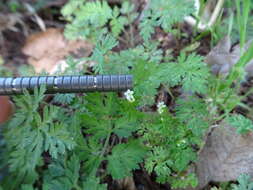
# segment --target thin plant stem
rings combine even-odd
[[[222,9],[224,2],[224,0],[219,0],[215,8],[210,20],[209,19],[208,26],[211,27],[215,23]]]
[[[237,0],[234,2],[236,2],[237,20],[237,22],[239,26],[240,42],[240,46],[241,50],[243,49],[246,39],[247,24],[250,11],[250,1],[252,0],[246,0],[240,1],[242,0]],[[241,1],[243,5],[242,4],[243,11],[241,11]],[[241,55],[243,52],[241,51]]]
[[[167,91],[171,97],[173,102],[175,98],[173,94],[168,86],[164,84],[163,87],[164,85],[164,87]]]
[[[111,132],[112,131],[108,132],[104,145],[99,157],[102,158],[104,155],[106,151],[109,144],[110,136],[111,136]]]
[[[128,32],[124,29],[123,28],[123,33],[124,33],[127,39],[126,41],[128,46],[131,46],[130,39],[131,41],[130,37],[131,38]]]
[[[133,26],[130,19],[130,13],[128,13],[127,16],[129,24],[130,30],[130,36],[129,34],[130,38],[130,46],[133,47],[134,47],[134,33]]]
[[[229,20],[228,34],[230,37],[231,35],[231,34],[233,26],[234,19],[234,15],[233,11],[229,11],[231,12]]]

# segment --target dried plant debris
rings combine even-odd
[[[16,24],[20,24],[22,27],[24,35],[28,36],[28,30],[26,25],[22,20],[22,15],[18,13],[11,13],[3,14],[5,13],[0,13],[0,44],[3,43],[3,37],[2,32],[5,30],[10,30],[15,31],[15,32],[19,30],[15,27]]]
[[[194,0],[195,8],[195,17],[193,16],[188,16],[183,19],[191,26],[196,26],[199,31],[204,31],[208,30],[215,24],[223,10],[224,0],[207,0],[205,5],[203,11],[200,11],[201,6],[201,2],[198,0]],[[199,18],[197,20],[196,16],[197,14]],[[198,14],[201,12],[202,12],[202,14]]]
[[[229,36],[225,36],[222,40],[220,40],[218,44],[214,47],[206,57],[205,63],[206,62],[209,66],[210,64],[211,69],[214,74],[219,75],[226,76],[234,65],[237,63],[240,58],[241,54],[240,46],[238,45],[237,45],[232,48],[231,40]],[[246,72],[248,77],[249,77],[253,76],[253,60],[252,60],[245,66],[245,70]],[[245,45],[242,51],[247,51],[249,47],[253,40],[249,40]]]
[[[83,57],[89,55],[92,50],[92,46],[89,42],[82,40],[69,41],[64,38],[63,31],[60,29],[50,28],[44,32],[40,32],[32,35],[28,37],[25,45],[23,48],[23,53],[28,56],[28,63],[34,67],[36,72],[42,72],[43,70],[51,74],[55,72],[59,66],[62,66],[63,71],[66,67],[65,57],[73,53],[77,53],[81,49],[81,53]]]
[[[212,132],[207,138],[205,146],[199,154],[199,158],[196,167],[196,172],[198,177],[199,185],[197,189],[201,189],[211,181],[216,182],[234,181],[243,173],[250,174],[248,175],[253,176],[253,133],[251,132],[244,135],[239,134],[235,131],[237,130],[224,122],[222,122],[218,127],[214,128]]]
[[[135,183],[133,177],[126,177],[126,178],[118,180],[117,179],[118,188],[116,189],[123,190],[137,190],[136,185],[135,187]]]

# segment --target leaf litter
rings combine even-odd
[[[252,175],[253,175],[252,170],[253,157],[250,153],[253,146],[252,142],[252,132],[246,136],[238,136],[233,129],[225,124],[221,123],[219,127],[215,128],[207,138],[205,145],[201,152],[199,154],[199,161],[196,165],[196,169],[199,179],[200,184],[199,187],[203,187],[211,181],[226,181],[235,180],[238,176],[239,173],[243,171]],[[66,68],[65,58],[71,54],[78,54],[83,57],[91,54],[93,48],[92,44],[86,41],[69,41],[64,38],[63,30],[58,28],[49,28],[44,32],[40,32],[33,34],[28,37],[22,50],[23,53],[28,56],[28,63],[35,68],[38,73],[45,71],[52,74],[56,71],[59,66]],[[214,47],[206,57],[206,63],[210,65],[213,72],[215,74],[227,75],[229,71],[240,58],[240,50],[239,46],[232,46],[230,38],[227,36],[219,42],[216,47]],[[253,76],[253,61],[250,61],[245,68],[245,70],[249,77]],[[0,102],[7,105],[6,109],[11,110],[10,104],[8,98],[3,98]],[[136,189],[131,178],[126,179],[128,187],[130,185],[132,186],[127,189]],[[125,181],[119,181],[120,186],[125,186]],[[12,24],[6,28],[3,30],[12,29]],[[245,45],[244,49],[247,50],[250,42]]]

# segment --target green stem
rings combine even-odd
[[[82,190],[81,186],[80,188],[76,183],[74,187],[76,190]]]
[[[215,118],[215,122],[222,120],[229,114],[225,113]]]
[[[169,87],[167,85],[163,84],[164,87],[167,91],[171,97],[172,99],[173,102],[175,98]]]
[[[253,93],[253,88],[252,88],[246,93],[244,93],[246,94],[242,96],[242,99],[245,98],[252,93]]]
[[[243,19],[241,31],[242,35],[241,33],[241,40],[239,41],[243,41],[239,44],[241,44],[241,48],[243,48],[244,45],[246,40],[246,34],[247,26],[248,18],[250,10],[250,0],[244,0],[243,3],[243,16],[242,14]],[[243,53],[242,51],[241,54]]]
[[[228,11],[230,12],[229,23],[228,31],[228,35],[231,36],[232,31],[233,27],[234,15],[233,11],[232,10]]]
[[[216,21],[218,17],[221,12],[224,2],[224,0],[218,0],[218,1],[212,15],[211,16],[210,21],[209,19],[208,25],[209,27],[213,26]]]
[[[130,24],[130,42],[132,49],[134,46],[134,37],[133,33],[134,33],[132,24]]]
[[[104,146],[101,152],[99,157],[102,158],[104,155],[106,151],[109,144],[110,137],[112,132],[111,133],[111,128],[107,135],[104,145]]]
[[[123,38],[119,36],[117,37],[120,42],[121,40],[124,44],[128,45],[128,42]]]
[[[241,12],[241,0],[236,0],[236,4],[237,18],[237,22],[239,26],[240,40],[240,48],[242,49],[245,43],[246,39],[246,32],[248,19],[250,11],[250,0],[244,0],[242,1],[243,7],[243,12]],[[241,51],[241,55],[243,52]]]
[[[129,23],[130,31],[130,45],[133,49],[134,45],[134,36],[133,32],[134,34],[133,27],[133,26],[130,19],[130,12],[129,14],[128,12],[127,17]]]
[[[131,46],[130,41],[130,37],[128,32],[124,29],[123,28],[123,32],[125,35],[127,40],[126,41],[128,46]]]

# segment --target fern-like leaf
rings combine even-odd
[[[131,141],[131,142],[124,144],[120,144],[115,146],[112,151],[112,154],[107,157],[108,163],[108,172],[112,175],[113,179],[121,179],[128,176],[131,176],[131,171],[139,168],[138,164],[142,161],[145,156],[146,151],[144,147],[137,141]]]
[[[86,2],[82,0],[77,0],[76,2],[72,1],[68,4],[66,4],[62,11],[63,14],[67,20],[71,22],[66,26],[65,32],[65,36],[70,39],[83,38],[85,39],[88,36],[95,32],[96,32],[97,29],[101,30],[106,23],[112,18],[112,10],[106,1],[100,1]]]
[[[126,17],[120,16],[120,12],[118,8],[116,7],[113,9],[112,18],[110,22],[112,32],[114,36],[114,37],[118,37],[121,32],[123,31],[124,27],[128,22]]]
[[[208,127],[209,125],[209,113],[203,100],[202,100],[198,98],[189,96],[184,99],[178,99],[177,104],[176,111],[176,115],[181,122],[185,123],[185,124],[188,128],[192,130],[192,131],[195,135],[199,136],[203,135],[203,134]]]
[[[205,63],[203,61],[203,57],[193,54],[187,56],[187,58],[185,54],[181,54],[178,58],[177,63],[169,63],[166,71],[168,76],[169,76],[168,80],[170,85],[173,86],[177,85],[182,84],[183,89],[187,92],[190,92],[205,93],[207,89],[208,79],[210,75],[209,70]]]
[[[233,127],[236,128],[237,133],[241,134],[245,134],[253,130],[253,123],[250,119],[246,118],[242,115],[236,114],[238,115],[233,115],[227,118],[227,122]]]
[[[97,178],[93,176],[89,176],[85,181],[83,184],[83,190],[107,190],[107,185],[105,184],[100,184],[100,182],[99,178]]]
[[[101,35],[99,39],[98,38],[98,43],[97,43],[92,55],[90,59],[93,61],[96,61],[97,63],[94,67],[95,72],[97,73],[104,74],[105,71],[104,70],[105,57],[104,57],[106,53],[116,46],[118,45],[118,41],[111,35],[109,34],[105,36]]]
[[[237,185],[233,184],[232,186],[232,190],[252,190],[253,186],[253,183],[250,176],[246,174],[243,174],[239,176],[238,180],[239,184]]]
[[[8,163],[9,163],[10,172],[17,174],[16,181],[18,183],[22,181],[26,184],[32,184],[36,180],[38,176],[35,168],[41,166],[42,162],[42,153],[45,151],[49,151],[50,155],[55,158],[60,154],[65,154],[67,150],[72,150],[75,145],[74,139],[72,138],[65,125],[58,120],[59,109],[53,106],[48,107],[44,106],[42,117],[37,110],[44,96],[45,89],[44,87],[39,90],[35,89],[34,97],[26,93],[26,95],[16,99],[18,110],[13,119],[7,127],[7,130],[5,134],[5,139],[9,142],[7,148],[9,155]],[[13,183],[14,187],[17,184]]]
[[[45,172],[43,182],[44,180],[43,186],[43,190],[60,190],[58,189],[65,190],[70,190],[70,189],[78,187],[79,174],[80,166],[80,162],[77,156],[73,155],[70,159],[65,162],[63,161],[65,160],[58,158],[60,159],[56,160],[48,166],[48,170],[46,171]]]
[[[37,190],[37,188],[35,188],[31,185],[28,185],[26,184],[21,186],[21,190]]]
[[[146,160],[145,161],[145,167],[147,171],[151,174],[153,171],[156,172],[157,176],[157,182],[161,183],[165,183],[168,179],[171,173],[171,166],[173,165],[173,161],[169,158],[170,156],[169,151],[164,150],[162,147],[154,147],[152,152],[150,152]]]
[[[144,15],[142,19],[142,23],[140,25],[141,32],[142,38],[146,40],[150,39],[151,35],[154,31],[154,27],[156,26],[160,26],[166,31],[172,30],[171,29],[173,24],[177,23],[178,22],[182,22],[185,16],[192,14],[195,11],[194,6],[194,1],[176,0],[158,0],[160,1],[154,0],[150,0],[148,9],[143,13]]]

